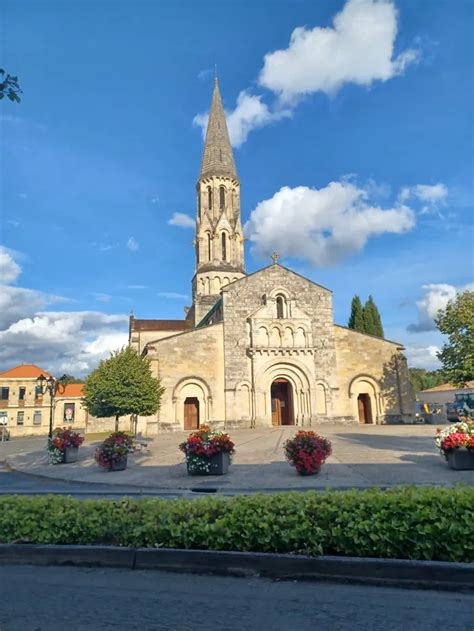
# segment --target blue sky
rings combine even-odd
[[[50,370],[84,373],[123,339],[130,307],[142,318],[181,318],[190,298],[194,266],[193,229],[168,223],[176,213],[195,215],[195,186],[202,148],[202,131],[194,119],[209,108],[215,63],[218,68],[222,98],[229,117],[242,191],[242,218],[247,224],[246,264],[249,272],[269,263],[268,253],[276,246],[285,265],[334,290],[335,321],[346,325],[352,295],[373,296],[380,309],[387,337],[405,343],[411,365],[435,367],[434,353],[442,340],[433,329],[432,314],[473,280],[472,236],[473,178],[473,6],[471,2],[375,2],[371,0],[330,1],[198,2],[27,1],[3,2],[2,66],[18,76],[24,92],[21,105],[1,101],[2,164],[0,240],[3,271],[0,368],[32,360]],[[290,235],[297,217],[303,217],[304,230]]]

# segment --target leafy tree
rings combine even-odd
[[[64,384],[79,384],[84,383],[84,379],[76,378],[73,376],[68,374],[64,374],[60,379],[61,383]]]
[[[8,74],[4,69],[0,68],[0,100],[6,97],[11,101],[19,103],[21,100],[19,94],[23,94],[18,83],[18,77]]]
[[[379,311],[373,300],[373,296],[369,296],[363,308],[364,332],[368,334],[383,338],[384,334],[381,318]]]
[[[449,380],[442,370],[430,371],[425,370],[427,369],[415,368],[409,368],[409,378],[415,392],[419,392],[445,383]]]
[[[450,382],[459,387],[465,386],[466,382],[474,379],[474,291],[465,291],[457,296],[455,300],[449,302],[444,310],[440,310],[435,320],[436,325],[441,333],[448,336],[448,341],[437,355]]]
[[[364,325],[363,310],[361,301],[358,295],[354,295],[351,305],[351,311],[348,323],[348,327],[352,329],[357,331],[364,332]]]
[[[83,402],[84,406],[91,414],[100,418],[115,416],[115,430],[118,431],[120,417],[124,415],[151,415],[158,411],[164,389],[161,385],[159,380],[153,377],[150,370],[150,360],[139,355],[136,350],[130,347],[126,347],[113,353],[109,359],[100,361],[99,365],[85,380]]]

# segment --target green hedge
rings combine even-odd
[[[474,562],[474,487],[442,488],[399,487],[391,490],[309,492],[243,496],[229,498],[209,497],[195,500],[123,499],[119,501],[103,500],[79,500],[62,496],[34,497],[7,496],[0,498],[0,543],[77,544],[109,544],[129,546],[319,554]]]

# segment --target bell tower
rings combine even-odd
[[[240,215],[240,184],[236,169],[220,94],[217,77],[214,82],[214,87],[199,177],[196,185],[197,197],[196,236],[195,240],[196,270],[192,283],[194,320],[196,326],[219,299],[221,287],[245,275],[244,262],[243,234]]]

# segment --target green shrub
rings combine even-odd
[[[125,499],[119,501],[105,500],[79,500],[61,496],[35,497],[5,496],[0,498],[0,543],[28,542],[46,544],[100,544],[147,547],[157,547],[341,555],[474,562],[474,487],[441,488],[399,487],[391,490],[337,491],[241,496],[229,498],[209,497],[195,500]]]

